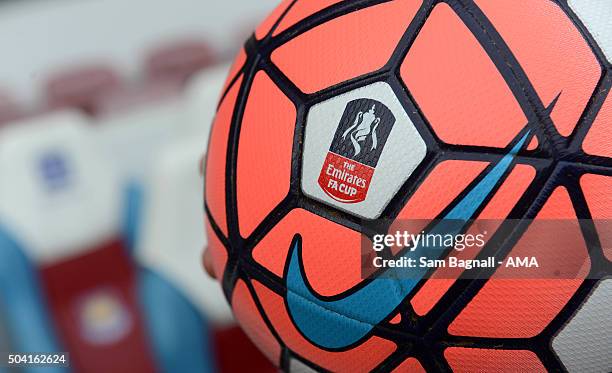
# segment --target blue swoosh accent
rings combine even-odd
[[[303,335],[313,343],[324,348],[333,349],[345,348],[365,337],[373,328],[390,315],[405,299],[427,272],[427,268],[414,268],[408,279],[406,274],[407,268],[389,268],[384,273],[384,278],[377,278],[353,293],[337,300],[323,300],[314,295],[306,283],[300,264],[301,260],[301,243],[297,239],[290,252],[290,260],[286,276],[287,288],[287,307],[294,322]],[[518,142],[462,200],[437,223],[429,230],[430,234],[459,234],[465,229],[469,221],[484,203],[510,168],[517,153],[523,148],[529,136],[528,131]],[[438,259],[444,252],[444,247],[437,248],[417,246],[414,251],[407,251],[402,257],[416,259],[426,256],[430,259]]]

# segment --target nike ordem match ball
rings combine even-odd
[[[209,240],[216,273],[241,326],[272,361],[285,371],[514,372],[612,372],[612,241],[604,220],[612,218],[612,23],[612,2],[605,0],[353,0],[298,0],[284,1],[256,31],[237,58],[221,98],[207,153],[205,197]],[[458,253],[458,241],[425,247],[430,235],[463,236],[477,228],[474,220],[499,220],[483,233],[481,245]],[[388,234],[395,223],[423,219],[429,222],[404,244],[394,243],[404,236]],[[465,264],[457,276],[434,278],[447,258]],[[540,236],[532,234],[532,226],[556,221],[568,226]],[[512,276],[552,263],[556,269],[545,276]],[[363,269],[368,261],[376,267],[370,273]]]

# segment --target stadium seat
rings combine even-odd
[[[198,169],[206,142],[199,137],[181,139],[166,147],[158,159],[150,182],[148,203],[143,207],[143,219],[135,255],[139,263],[163,275],[173,283],[184,290],[189,299],[209,317],[213,330],[217,364],[221,372],[228,373],[249,371],[260,372],[276,372],[274,368],[235,323],[218,281],[212,279],[204,272],[201,262],[202,250],[207,241],[202,227],[204,223],[203,202],[203,179]],[[241,359],[235,359],[236,350],[240,351]]]
[[[186,116],[184,121],[178,130],[184,137],[201,136],[203,141],[207,146],[208,137],[213,119],[216,113],[218,101],[229,71],[231,67],[225,63],[203,71],[192,77],[185,88],[184,98],[185,106],[184,111]]]
[[[0,126],[6,123],[17,119],[23,115],[23,111],[11,96],[7,93],[0,91]]]
[[[151,173],[153,165],[162,149],[177,137],[178,128],[183,121],[183,103],[177,91],[168,91],[158,86],[162,90],[158,92],[148,91],[140,91],[131,96],[126,94],[125,99],[118,99],[122,96],[113,96],[114,103],[108,102],[104,113],[98,120],[94,130],[105,157],[117,165],[126,201],[126,225],[125,230],[128,236],[129,247],[134,248],[134,239],[138,227],[140,206],[146,202],[148,178]],[[131,102],[131,107],[126,103]]]
[[[212,120],[215,114],[218,97],[229,67],[224,65],[201,72],[193,77],[181,93],[173,82],[151,82],[132,91],[120,91],[104,100],[95,130],[106,156],[119,166],[127,200],[126,221],[130,247],[134,246],[138,228],[140,208],[149,199],[147,193],[148,179],[159,156],[164,147],[183,138],[201,138],[201,151],[205,150]]]
[[[135,255],[140,263],[161,273],[181,286],[197,306],[217,324],[226,324],[232,321],[231,313],[218,282],[210,278],[204,273],[201,263],[202,250],[206,242],[203,227],[204,223],[203,206],[203,180],[198,169],[199,161],[202,156],[205,146],[200,139],[184,139],[166,147],[156,162],[149,188],[148,202],[143,208],[142,223]]]
[[[113,92],[113,94],[102,97],[98,103],[97,110],[103,124],[109,116],[113,118],[126,114],[134,112],[140,112],[149,108],[165,104],[170,101],[176,100],[180,95],[182,88],[181,84],[175,81],[165,80],[167,81],[144,81],[129,85],[122,86],[121,88]]]
[[[59,72],[49,78],[46,87],[46,94],[49,107],[53,109],[66,107],[79,109],[90,115],[96,115],[98,112],[98,105],[103,98],[117,91],[122,85],[121,78],[111,67],[103,65],[90,65],[92,66],[77,67]]]
[[[165,45],[154,50],[150,53],[145,63],[146,65],[145,69],[148,78],[152,80],[171,80],[183,83],[192,75],[201,70],[209,67],[213,65],[217,62],[217,58],[213,50],[204,41],[195,40],[187,40]]]
[[[0,190],[0,302],[2,306],[11,351],[37,352],[69,351],[71,370],[82,372],[209,372],[215,369],[209,340],[210,332],[207,320],[183,292],[168,281],[166,275],[133,260],[126,249],[121,233],[122,193],[118,175],[99,149],[93,127],[88,125],[88,119],[77,113],[60,111],[36,118],[0,132],[0,173],[11,182],[2,182]],[[35,372],[65,372],[67,368],[25,370]]]

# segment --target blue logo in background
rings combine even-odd
[[[48,190],[54,192],[64,189],[70,184],[70,174],[65,155],[58,152],[50,152],[43,155],[39,160],[38,168],[41,177]]]

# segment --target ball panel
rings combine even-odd
[[[612,355],[609,350],[612,345],[612,312],[610,304],[612,297],[612,280],[608,279],[599,282],[594,289],[589,297],[573,317],[553,340],[552,347],[569,372],[609,372],[612,368]]]
[[[238,216],[240,232],[243,237],[248,237],[269,212],[285,198],[289,191],[296,110],[294,105],[269,78],[265,73],[260,71],[255,76],[248,99],[242,121],[238,150],[236,186],[237,190]]]
[[[608,95],[608,96],[584,141],[583,148],[586,153],[593,155],[612,158],[612,94]]]
[[[476,2],[506,42],[521,65],[546,107],[561,93],[560,97],[551,115],[557,129],[564,137],[571,134],[591,97],[602,73],[600,65],[588,44],[569,18],[554,2],[547,0],[504,0],[477,0]]]
[[[277,341],[270,331],[262,318],[247,286],[241,279],[236,284],[232,297],[232,307],[236,318],[249,337],[264,353],[274,364],[279,365],[281,353],[281,348]]]
[[[339,225],[331,221],[301,209],[294,209],[284,219],[269,232],[253,250],[253,258],[259,263],[282,278],[286,260],[293,238],[298,233],[302,239],[302,252],[304,268],[308,282],[319,295],[326,296],[337,295],[357,285],[362,281],[361,274],[361,258],[360,254],[361,234]]]
[[[268,16],[260,26],[256,29],[255,36],[259,40],[264,39],[270,32],[274,26],[279,20],[283,15],[287,9],[295,0],[283,0],[279,6]]]
[[[225,181],[227,150],[230,126],[238,93],[241,83],[242,77],[233,85],[221,105],[213,124],[207,156],[206,171],[206,186],[205,190],[206,202],[211,214],[222,232],[226,237],[228,233],[226,215],[226,185]]]
[[[607,57],[608,61],[612,62],[612,24],[609,19],[612,19],[612,3],[608,0],[567,0],[570,6],[579,17],[583,23],[588,29]]]
[[[458,373],[469,372],[480,372],[484,373],[505,372],[518,372],[527,373],[531,372],[536,373],[546,371],[536,354],[530,351],[522,350],[501,350],[470,348],[454,347],[446,349],[444,354],[454,372]]]
[[[398,366],[391,372],[398,373],[426,373],[426,371],[422,366],[419,361],[415,358],[412,357],[407,359]]]
[[[449,334],[465,336],[478,336],[496,338],[530,338],[541,332],[567,303],[582,283],[582,279],[563,279],[553,280],[546,277],[542,279],[515,279],[517,275],[508,272],[509,268],[501,267],[470,302],[449,327]],[[535,219],[577,219],[566,189],[560,186],[553,193]],[[576,224],[576,232],[567,232],[566,237],[576,238],[565,246],[571,250],[564,249],[561,255],[564,262],[571,266],[580,267],[588,255],[580,229]],[[525,235],[508,255],[526,255],[525,250],[529,249],[555,254],[555,247],[551,244],[549,249],[529,244],[538,237]],[[575,251],[580,259],[562,257]],[[577,271],[577,268],[562,268],[560,270]]]
[[[306,359],[315,362],[325,369],[335,372],[357,372],[370,371],[396,349],[395,344],[387,340],[377,337],[371,337],[358,346],[349,350],[341,352],[331,352],[320,349],[309,342],[298,332],[286,311],[284,299],[257,281],[253,281],[256,292],[271,322],[283,341],[290,349]]]
[[[402,321],[402,317],[401,313],[399,313],[396,315],[390,320],[389,321],[390,324],[398,324]]]
[[[397,45],[409,22],[414,16],[422,1],[412,0],[397,0],[376,5],[345,15],[323,24],[293,39],[273,52],[272,60],[304,93],[312,93],[381,68],[385,65]]]
[[[505,148],[526,124],[527,120],[513,94],[494,64],[471,32],[447,4],[441,3],[436,6],[415,41],[401,67],[400,73],[404,81],[436,133],[442,141],[452,144],[496,147]]]
[[[279,24],[273,34],[274,37],[300,21],[316,13],[342,1],[343,0],[298,0],[294,6],[289,11]]]
[[[589,209],[593,219],[602,220],[594,222],[599,234],[599,239],[605,255],[608,260],[612,261],[612,232],[609,232],[610,226],[605,220],[612,219],[612,195],[610,192],[612,189],[612,177],[599,175],[587,174],[582,177],[580,181],[587,203]]]

